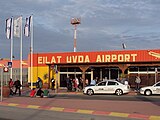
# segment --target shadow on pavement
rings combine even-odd
[[[142,101],[151,102],[151,103],[156,105],[159,106],[160,106],[160,101],[156,101],[152,99],[152,96],[160,96],[160,95],[155,95],[149,96],[141,95],[138,91],[137,96],[135,96],[136,98]]]

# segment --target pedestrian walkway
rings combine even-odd
[[[3,102],[0,102],[0,106],[6,106],[22,108],[29,109],[50,110],[48,111],[52,111],[67,112],[85,114],[100,115],[118,117],[129,118],[133,118],[147,120],[160,120],[160,116],[158,115],[149,115],[143,114],[131,113],[111,111],[107,111],[102,108],[97,109],[93,106],[90,108],[85,107],[87,108],[80,107],[81,105],[85,103],[79,103],[79,106],[77,106],[77,101],[73,100],[66,100],[66,98],[64,103],[64,99],[45,98],[33,98],[27,97],[25,96],[29,95],[30,89],[28,88],[24,88],[22,91],[22,96],[14,96],[9,98],[5,98],[4,97]],[[84,94],[81,92],[68,92],[64,89],[60,89],[56,91],[52,90],[50,90],[50,94]],[[135,94],[134,90],[133,92],[129,93],[129,95],[135,95]],[[76,105],[75,107],[73,103],[73,101]],[[108,100],[107,103],[109,102]],[[92,102],[94,102],[93,100]]]

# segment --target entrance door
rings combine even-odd
[[[66,87],[67,86],[66,81],[67,75],[70,76],[71,79],[75,79],[76,76],[79,80],[80,77],[82,77],[82,72],[60,72],[60,87]],[[86,72],[85,76],[89,81],[90,83],[91,76],[91,72]]]
[[[66,82],[67,74],[60,74],[60,87],[66,87],[67,86]]]

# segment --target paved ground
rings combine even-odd
[[[127,109],[125,110],[129,112],[120,112],[122,111],[117,108],[122,108],[122,107],[121,102],[107,101],[98,101],[103,103],[98,105],[100,106],[99,107],[95,107],[94,104],[98,104],[97,101],[92,101],[92,104],[89,100],[87,102],[87,104],[85,104],[85,101],[81,100],[80,101],[74,100],[66,100],[66,98],[64,103],[64,99],[57,99],[59,100],[52,98],[35,98],[25,97],[29,95],[30,89],[26,88],[24,88],[23,91],[22,96],[15,96],[3,99],[3,102],[0,102],[0,105],[3,106],[9,106],[23,108],[40,109],[53,111],[66,112],[77,113],[86,114],[114,116],[118,117],[131,118],[135,118],[147,120],[147,119],[154,120],[160,120],[160,109],[159,105],[155,106],[156,105],[150,104],[154,109],[150,109],[156,113],[155,115],[148,114],[152,112],[149,110],[146,111],[149,113],[137,113],[133,111],[127,106],[123,106],[124,108],[122,109]],[[62,89],[55,92],[55,91],[50,90],[50,94],[82,94],[82,92],[66,92],[66,90],[64,89]],[[147,110],[146,104],[147,103],[140,104],[137,102],[135,102],[136,106],[141,110],[146,108]],[[138,94],[133,91],[130,93],[126,95],[135,95]],[[111,105],[115,104],[114,107]],[[124,103],[125,101],[127,105],[127,103],[125,100]],[[88,104],[89,102],[91,103],[89,104]],[[128,104],[130,103],[129,101]],[[143,105],[143,109],[142,107]]]

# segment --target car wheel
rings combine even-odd
[[[146,89],[144,94],[147,96],[150,96],[152,94],[151,90],[148,89],[147,91]]]
[[[117,96],[121,96],[123,93],[124,92],[120,89],[117,89],[115,93]]]
[[[94,93],[92,89],[88,89],[87,91],[87,95],[91,95],[90,96],[94,94]]]

